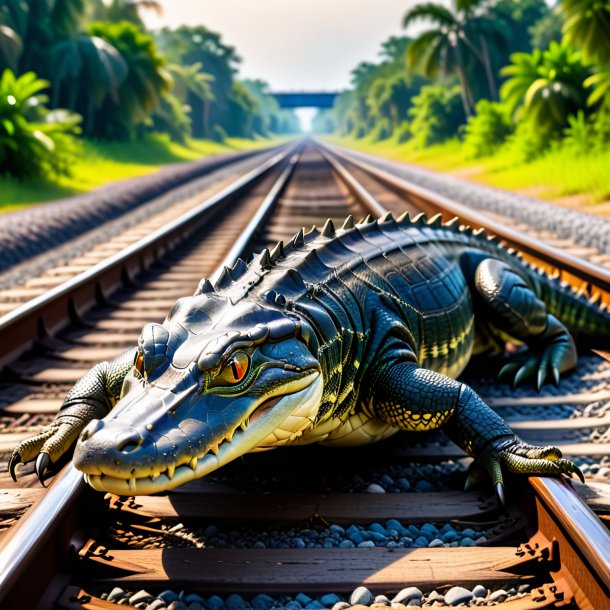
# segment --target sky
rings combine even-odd
[[[350,71],[362,60],[376,60],[381,42],[391,35],[404,35],[401,25],[402,17],[415,0],[161,0],[164,10],[161,17],[148,10],[143,16],[148,26],[153,29],[164,26],[203,25],[222,34],[223,40],[236,48],[242,59],[240,78],[261,78],[269,83],[272,91],[317,90],[338,90],[349,86]]]

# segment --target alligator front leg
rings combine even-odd
[[[36,472],[42,484],[44,475],[50,463],[54,463],[71,448],[86,425],[94,419],[102,419],[112,408],[120,396],[124,379],[133,367],[138,352],[137,348],[130,348],[109,362],[102,362],[94,367],[78,381],[68,393],[60,410],[54,421],[37,435],[18,444],[12,454],[8,467],[11,477],[16,481],[15,468],[20,463],[26,463],[36,459]]]
[[[488,473],[494,485],[500,501],[504,504],[503,469],[516,473],[552,475],[576,473],[584,483],[584,477],[576,465],[562,457],[561,451],[554,447],[539,447],[522,442],[513,432],[506,422],[491,409],[469,386],[438,373],[422,368],[412,362],[400,362],[380,367],[371,384],[371,394],[368,401],[376,416],[401,429],[411,431],[431,430],[442,426],[445,433]]]

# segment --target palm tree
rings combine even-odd
[[[565,42],[582,50],[585,60],[604,65],[610,64],[610,2],[597,0],[561,0],[559,8],[564,18],[563,30]]]
[[[120,104],[119,91],[128,74],[128,65],[119,51],[108,42],[99,37],[82,34],[73,38],[69,38],[56,43],[50,50],[50,68],[52,87],[52,107],[64,106],[79,112],[85,119],[84,127],[87,134],[93,134],[96,113],[108,97],[115,104]]]
[[[407,52],[407,62],[409,66],[421,68],[426,77],[433,79],[456,74],[460,82],[463,106],[467,117],[472,114],[474,107],[474,98],[466,77],[465,62],[467,56],[472,55],[483,64],[491,97],[496,100],[497,93],[487,41],[488,38],[500,39],[505,36],[502,21],[489,17],[484,0],[454,0],[451,9],[431,2],[417,5],[407,12],[403,19],[403,28],[421,20],[433,23],[433,27],[419,35],[409,46]]]
[[[585,107],[586,92],[583,82],[590,73],[588,68],[583,63],[580,53],[563,44],[553,41],[547,50],[543,51],[536,49],[530,54],[524,53],[516,53],[511,56],[512,64],[502,69],[502,74],[509,77],[502,87],[501,95],[511,110],[515,111],[520,110],[527,115],[527,119],[544,131],[555,131],[564,127],[568,116]]]

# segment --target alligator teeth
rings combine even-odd
[[[151,473],[153,474],[149,475],[150,480],[153,482],[159,477],[159,473]]]
[[[233,437],[233,435],[235,431],[234,430],[230,432],[225,437],[228,442],[231,442]]]
[[[128,483],[129,490],[133,492],[136,491],[136,478],[135,476],[131,476]]]
[[[189,463],[189,467],[193,470],[195,470],[197,466],[198,460],[198,459],[196,456],[192,458]]]
[[[170,480],[173,478],[175,471],[175,466],[173,465],[169,465],[167,471],[167,475]]]
[[[247,420],[243,420],[241,424],[240,425],[241,430],[244,431],[246,430],[248,424]]]
[[[219,450],[219,449],[218,445],[212,445],[210,448],[210,449],[214,454],[214,455],[218,456]]]

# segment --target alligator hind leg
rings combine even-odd
[[[572,462],[563,458],[560,450],[552,446],[542,447],[526,444],[516,436],[506,422],[489,407],[469,386],[436,372],[421,368],[413,362],[387,362],[378,364],[366,386],[371,388],[365,402],[371,409],[371,414],[400,429],[409,431],[430,430],[441,427],[448,436],[468,454],[475,458],[475,463],[489,474],[500,500],[504,503],[503,478],[502,470],[525,474],[576,474],[584,481],[582,473]]]
[[[541,387],[549,375],[558,386],[560,374],[576,367],[577,355],[573,339],[562,323],[548,312],[545,303],[539,299],[523,277],[514,269],[502,261],[491,258],[487,258],[478,264],[474,273],[474,286],[478,295],[483,302],[484,314],[493,326],[514,338],[527,344],[529,348],[526,357],[522,361],[509,363],[500,371],[499,378],[512,377],[514,386],[529,380],[534,381],[537,389]]]

